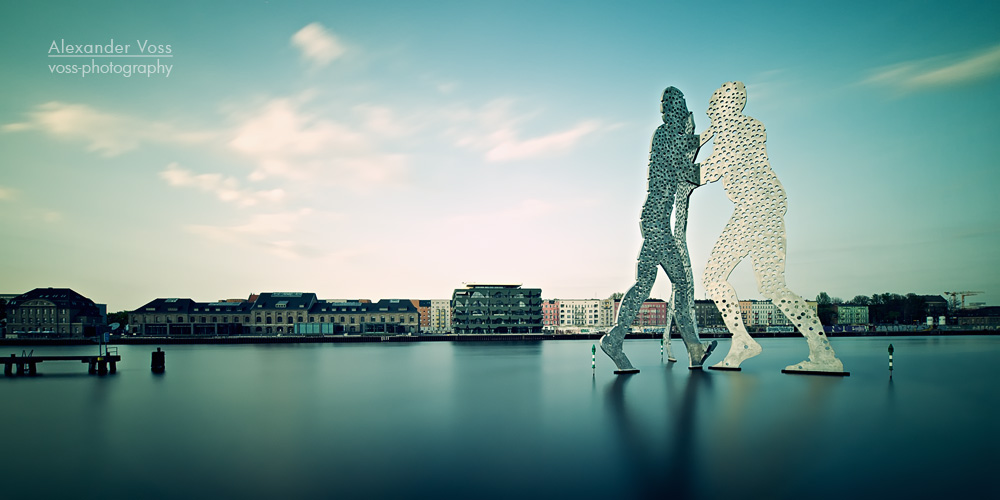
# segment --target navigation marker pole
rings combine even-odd
[[[592,346],[592,370],[596,370],[596,344]]]
[[[889,363],[889,371],[890,379],[892,378],[893,364],[893,355],[894,349],[891,343],[888,347]]]

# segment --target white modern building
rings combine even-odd
[[[595,327],[601,326],[601,299],[561,299],[558,301],[559,317],[559,325],[564,326]]]
[[[430,302],[430,312],[429,333],[437,334],[452,333],[452,316],[451,303],[450,299],[432,299]]]

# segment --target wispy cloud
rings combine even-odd
[[[404,175],[408,161],[406,155],[387,152],[378,147],[378,137],[402,133],[392,122],[392,112],[386,108],[369,108],[363,125],[352,126],[302,110],[307,99],[279,98],[270,101],[242,120],[229,144],[234,149],[255,161],[256,168],[249,178],[259,180],[274,176],[306,181],[323,182],[347,187],[360,188],[399,183]]]
[[[187,231],[213,241],[239,246],[261,249],[273,255],[288,259],[318,258],[326,256],[331,253],[320,247],[302,242],[300,238],[296,238],[308,225],[318,220],[331,222],[341,218],[338,214],[316,211],[304,208],[294,211],[254,214],[248,217],[243,223],[231,226],[195,225],[186,226]]]
[[[486,104],[483,108],[476,110],[463,109],[451,112],[451,121],[456,124],[451,132],[457,146],[483,151],[485,160],[492,162],[504,162],[541,157],[565,153],[578,144],[583,138],[604,128],[600,121],[594,120],[583,120],[567,129],[526,138],[521,130],[522,124],[530,120],[531,114],[516,115],[513,111],[513,101],[506,99],[498,99]]]
[[[953,86],[984,80],[1000,74],[1000,44],[986,50],[971,54],[958,55],[954,54],[919,60],[898,63],[875,70],[863,83],[888,86],[907,91],[912,91]]]
[[[302,52],[303,59],[311,63],[314,68],[324,67],[345,53],[346,49],[336,36],[318,23],[311,23],[294,34],[291,39],[292,44]]]
[[[0,186],[0,201],[11,201],[15,199],[17,195],[17,191],[13,189],[4,187],[5,186]]]
[[[190,144],[204,142],[212,138],[213,134],[209,132],[189,132],[168,123],[143,120],[125,115],[103,112],[82,104],[74,104],[52,101],[38,106],[28,114],[28,120],[24,122],[7,124],[1,128],[6,132],[36,130],[69,140],[81,140],[88,143],[87,149],[109,157],[118,155],[138,148],[145,143],[161,143]]]
[[[242,188],[238,180],[232,177],[228,177],[218,173],[204,174],[197,174],[181,167],[176,163],[171,163],[159,175],[170,185],[176,187],[189,187],[213,194],[220,200],[234,203],[240,206],[252,206],[264,202],[278,202],[285,198],[285,192],[281,189],[276,189],[264,191],[260,190],[256,191]]]
[[[494,211],[470,214],[463,214],[451,216],[446,220],[446,224],[457,234],[464,234],[468,230],[474,231],[483,230],[489,233],[505,234],[497,228],[514,228],[518,227],[525,228],[533,228],[528,223],[539,220],[553,213],[558,209],[552,204],[543,200],[531,199],[526,199],[517,204]]]
[[[501,162],[525,159],[566,152],[574,146],[584,137],[600,129],[600,123],[594,120],[588,120],[579,123],[571,128],[566,130],[524,140],[517,139],[515,135],[497,144],[486,152],[485,158],[492,162]]]

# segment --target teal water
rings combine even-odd
[[[597,371],[591,371],[591,341],[496,343],[322,344],[165,346],[167,373],[155,376],[149,369],[151,346],[120,346],[123,359],[115,376],[89,376],[83,363],[41,363],[38,377],[0,378],[1,484],[5,498],[510,498],[514,497],[675,498],[953,498],[959,494],[998,495],[991,477],[996,468],[1000,337],[833,339],[850,378],[780,374],[780,368],[803,359],[807,351],[802,339],[761,339],[765,353],[745,363],[743,372],[689,371],[684,363],[662,363],[658,341],[627,341],[625,350],[642,373],[628,377],[614,376],[612,363],[598,351]],[[35,347],[35,354],[85,354],[97,347]],[[895,371],[889,380],[887,344],[895,346]],[[729,348],[722,341],[713,361]],[[682,359],[682,343],[673,343]]]

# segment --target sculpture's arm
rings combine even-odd
[[[710,127],[700,134],[700,146],[704,146],[707,142],[713,138],[715,133],[714,129],[710,125]]]
[[[711,156],[701,163],[694,166],[696,177],[700,180],[699,185],[703,185],[712,182],[718,181],[722,176],[725,164],[724,160],[714,153]]]
[[[694,186],[698,186],[702,184],[700,177],[700,165],[694,162],[695,157],[696,158],[701,146],[700,145],[699,136],[691,134],[686,137],[686,146],[688,153],[687,157],[690,162],[690,169],[685,173],[687,174],[682,180]]]

